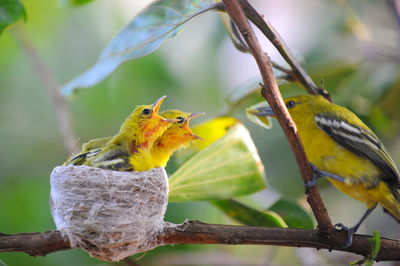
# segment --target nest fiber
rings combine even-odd
[[[168,201],[168,180],[164,168],[157,168],[144,172],[120,172],[85,166],[57,166],[51,174],[51,196],[50,201],[53,218],[58,229],[70,239],[71,247],[84,249],[92,256],[109,261],[117,261],[136,253],[151,249],[159,245],[157,238],[164,226],[163,220]]]

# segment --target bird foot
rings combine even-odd
[[[319,178],[323,177],[327,177],[340,182],[345,183],[345,178],[341,177],[341,176],[324,171],[321,170],[314,165],[315,164],[310,163],[310,165],[313,171],[313,178],[312,180],[307,182],[303,182],[304,186],[307,188],[309,188],[315,185]]]
[[[347,235],[347,238],[344,246],[341,247],[346,248],[350,246],[351,246],[353,240],[353,236],[356,230],[356,228],[354,227],[348,227],[344,225],[341,223],[337,223],[336,225],[335,223],[335,228],[346,231]]]
[[[311,162],[310,165],[313,171],[313,176],[312,180],[307,182],[303,182],[303,185],[307,188],[309,188],[315,186],[319,178],[323,177],[322,176],[319,169],[313,164]]]

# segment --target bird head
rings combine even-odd
[[[324,103],[329,103],[322,96],[318,95],[299,95],[301,96],[296,96],[285,98],[284,101],[288,111],[296,124],[300,124],[304,118],[311,114],[317,104],[323,109]],[[251,107],[246,110],[250,120],[255,121],[250,117],[253,116],[259,120],[256,123],[264,127],[270,128],[269,120],[264,118],[271,117],[276,117],[271,107],[267,106],[266,101],[257,105]]]
[[[161,136],[171,123],[177,122],[177,119],[170,119],[162,117],[158,114],[161,104],[166,96],[161,96],[154,104],[150,105],[143,105],[137,106],[124,123],[121,127],[120,134],[124,134],[128,140],[132,143],[131,152],[133,153],[134,149],[150,148],[156,139],[157,139]]]
[[[193,133],[189,127],[189,122],[193,119],[205,113],[204,112],[190,113],[186,113],[182,111],[178,110],[166,110],[160,114],[167,119],[175,119],[176,121],[171,124],[158,141],[158,143],[160,146],[173,151],[177,149],[183,145],[183,146],[187,145],[190,141],[198,139],[202,139],[202,138]]]

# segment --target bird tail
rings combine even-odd
[[[384,211],[391,215],[395,220],[400,223],[400,196],[398,191],[397,188],[389,188],[389,189],[388,193],[384,193],[384,194],[379,201],[380,205],[383,207]]]

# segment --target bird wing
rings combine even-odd
[[[88,159],[93,157],[100,153],[101,149],[96,149],[94,150],[90,150],[86,152],[81,153],[77,155],[71,159],[65,164],[67,165],[83,165]]]
[[[400,172],[384,146],[372,131],[360,127],[355,125],[332,113],[321,113],[315,115],[314,118],[316,125],[321,129],[340,145],[361,157],[369,159],[387,175],[382,178],[390,183],[394,183],[400,189]]]

